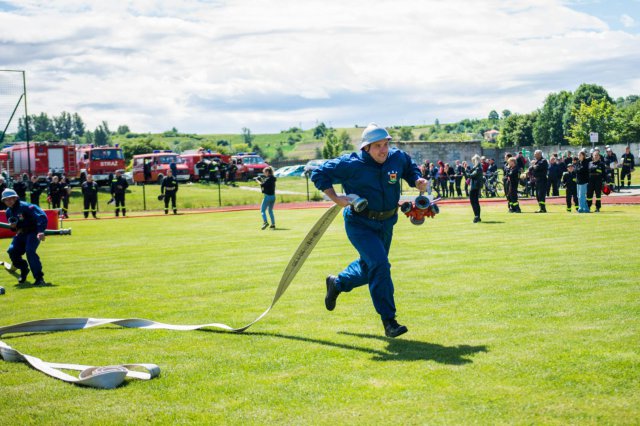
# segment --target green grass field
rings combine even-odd
[[[268,424],[637,424],[640,417],[640,301],[638,249],[640,206],[605,206],[601,214],[567,214],[561,206],[551,206],[549,215],[508,215],[503,205],[483,208],[483,222],[474,226],[469,206],[444,206],[440,215],[419,228],[400,217],[390,255],[399,320],[410,332],[398,339],[386,339],[365,287],[339,296],[337,310],[328,313],[323,305],[325,275],[337,272],[357,255],[344,234],[342,219],[338,216],[272,313],[241,335],[214,331],[181,332],[127,329],[111,326],[71,332],[5,336],[2,340],[16,349],[48,361],[104,365],[138,362],[157,363],[163,371],[159,379],[131,382],[115,390],[97,390],[70,385],[48,377],[23,364],[0,362],[0,416],[3,424]],[[258,211],[71,222],[73,237],[49,237],[39,250],[50,287],[19,287],[9,274],[0,277],[7,294],[0,297],[0,325],[54,317],[145,318],[173,324],[225,323],[239,328],[267,309],[288,259],[323,210],[276,210],[278,230],[261,232]],[[1,240],[3,253],[11,240]]]
[[[190,209],[208,208],[222,206],[253,205],[260,204],[262,200],[262,194],[258,191],[250,191],[240,187],[248,187],[259,189],[259,185],[254,181],[238,182],[236,187],[220,185],[220,193],[218,193],[218,184],[209,185],[200,183],[188,184],[180,184],[176,203],[179,210]],[[127,212],[140,212],[146,210],[151,211],[164,209],[164,201],[158,201],[157,197],[160,193],[160,186],[154,183],[144,186],[129,185],[126,197]],[[278,178],[277,190],[292,192],[289,194],[282,194],[277,196],[277,203],[307,201],[307,187],[305,178],[297,177]],[[104,187],[99,190],[98,204],[99,216],[114,216],[115,206],[107,204],[111,197],[108,187]],[[79,187],[74,187],[72,191],[69,207],[69,213],[73,216],[81,216],[83,209],[83,198]],[[310,199],[320,197],[320,192],[316,190],[311,181],[309,181],[308,195]],[[46,197],[42,194],[39,205],[44,208],[48,208]]]

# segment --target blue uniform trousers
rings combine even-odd
[[[390,272],[390,264],[388,260],[388,255],[392,239],[393,227],[397,221],[397,215],[384,221],[376,221],[356,216],[347,208],[344,215],[346,232],[349,239],[358,252],[360,257],[345,268],[338,276],[336,286],[339,291],[350,292],[353,288],[368,284],[371,297],[376,310],[384,321],[395,317],[396,311],[393,294],[394,290]]]
[[[30,268],[35,279],[37,280],[43,277],[42,266],[38,255],[36,252],[41,240],[38,240],[36,231],[25,234],[17,234],[13,239],[7,251],[13,265],[17,268],[23,270],[27,267],[27,261]],[[26,262],[22,257],[26,253],[27,260]]]

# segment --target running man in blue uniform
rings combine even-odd
[[[396,309],[394,299],[394,288],[390,272],[390,265],[388,257],[394,226],[398,220],[397,212],[400,195],[400,179],[404,179],[411,187],[416,187],[422,192],[426,191],[427,181],[422,176],[418,167],[404,151],[389,147],[391,137],[387,130],[372,123],[363,131],[360,151],[331,160],[313,171],[311,178],[317,188],[322,191],[335,203],[345,208],[343,214],[347,236],[361,257],[347,266],[338,276],[329,275],[326,280],[327,292],[325,298],[325,306],[330,312],[335,308],[338,295],[343,292],[349,292],[356,287],[368,284],[371,297],[375,308],[382,320],[387,337],[396,337],[408,331],[406,326],[399,325],[396,319]],[[346,194],[356,194],[369,202],[365,211],[357,212],[350,206],[350,199],[346,196],[338,196],[333,188],[333,184],[342,184]]]

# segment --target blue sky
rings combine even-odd
[[[78,112],[92,129],[105,119],[112,129],[125,123],[135,132],[159,132],[175,127],[186,133],[239,133],[244,126],[256,133],[275,132],[294,126],[311,127],[320,121],[337,127],[361,125],[374,121],[382,125],[424,124],[485,117],[492,109],[526,113],[540,107],[548,93],[575,89],[583,82],[603,85],[614,98],[640,93],[640,0],[619,1],[557,0],[524,1],[520,0],[339,0],[117,0],[103,1],[57,0],[0,0],[0,69],[26,69],[30,112],[57,115],[62,111]],[[5,112],[8,93],[0,93],[0,116]]]

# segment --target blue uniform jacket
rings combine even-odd
[[[35,232],[40,233],[45,231],[48,221],[46,214],[41,208],[35,205],[21,201],[19,201],[11,208],[7,208],[6,212],[6,216],[9,223],[16,222],[17,230],[21,230],[25,233]]]
[[[379,164],[365,151],[354,152],[329,161],[313,171],[311,178],[317,189],[323,191],[330,188],[335,184],[342,184],[347,194],[356,194],[368,200],[368,209],[375,211],[386,211],[397,207],[400,196],[400,179],[404,179],[411,187],[415,187],[416,180],[422,177],[419,169],[408,154],[396,148],[391,148],[387,158],[383,164]]]

